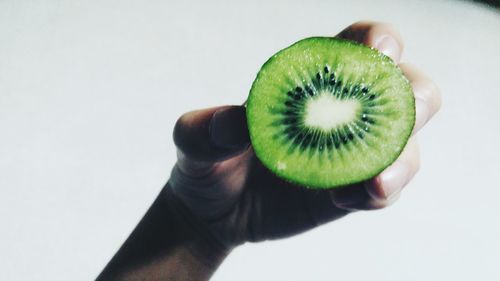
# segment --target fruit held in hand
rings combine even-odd
[[[410,84],[395,63],[388,57],[375,50],[353,42],[334,38],[315,37],[302,40],[278,52],[263,65],[252,86],[247,103],[247,119],[252,145],[257,156],[266,167],[285,180],[312,188],[332,188],[359,182],[373,177],[395,161],[402,151],[411,133],[415,120],[415,100]]]

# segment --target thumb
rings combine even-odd
[[[186,113],[179,118],[175,126],[173,135],[174,141],[180,153],[179,161],[196,164],[204,163],[208,164],[221,161],[236,155],[247,149],[250,143],[244,106],[223,106],[212,108],[199,110]]]

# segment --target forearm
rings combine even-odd
[[[167,184],[136,228],[96,280],[174,280],[178,281],[187,280],[194,281],[208,280],[229,252],[218,243],[196,218],[192,216],[189,212],[172,194]]]

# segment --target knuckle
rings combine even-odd
[[[174,142],[178,148],[181,148],[182,146],[182,142],[185,129],[185,115],[187,114],[185,114],[180,117],[179,117],[174,126],[173,133],[173,138]]]

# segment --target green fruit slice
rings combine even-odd
[[[302,40],[272,56],[262,67],[253,83],[247,103],[247,119],[252,144],[256,155],[266,167],[285,180],[312,188],[333,188],[363,181],[373,177],[395,161],[402,151],[411,133],[415,120],[415,102],[413,93],[409,82],[390,58],[371,48],[349,41],[333,38],[315,37]]]

